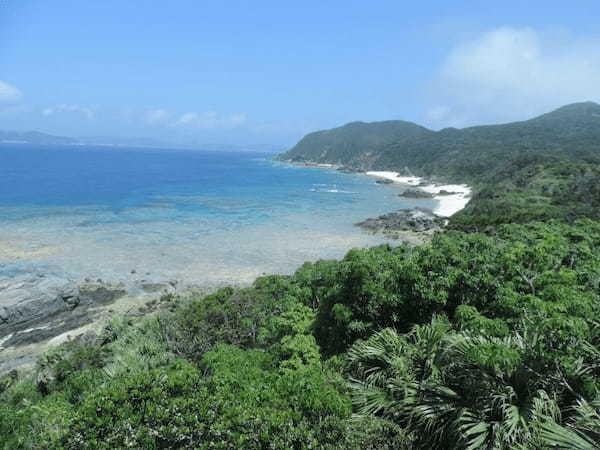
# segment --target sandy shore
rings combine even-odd
[[[434,195],[434,199],[438,201],[438,205],[433,212],[437,215],[443,217],[449,217],[461,210],[468,204],[471,194],[471,188],[464,184],[456,185],[458,184],[438,185],[431,184],[420,186],[424,179],[417,177],[400,176],[398,173],[389,171],[370,171],[365,174],[372,176],[393,181],[395,183],[417,187],[424,191]],[[452,194],[448,194],[439,195],[443,190]]]

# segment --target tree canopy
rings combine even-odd
[[[0,434],[4,448],[350,448],[460,448],[595,449],[600,437],[600,223],[584,220],[568,224],[558,221],[499,226],[489,234],[450,232],[437,235],[431,243],[416,248],[383,246],[350,252],[341,260],[306,263],[292,276],[266,275],[247,288],[224,288],[211,295],[164,299],[169,307],[134,321],[116,317],[99,337],[72,340],[45,354],[31,374],[5,376],[0,383]]]

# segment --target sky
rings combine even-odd
[[[309,132],[354,121],[410,120],[435,129],[522,120],[577,101],[600,101],[600,0],[554,1],[421,1],[417,2],[333,0],[329,1],[209,0],[134,1],[112,0],[0,0],[0,130],[32,130],[77,137],[103,136],[151,138],[170,143],[215,144],[267,144],[289,146]]]

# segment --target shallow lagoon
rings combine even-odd
[[[373,178],[358,174],[344,174],[333,170],[298,167],[271,161],[271,155],[245,152],[237,153],[142,149],[70,147],[60,148],[42,148],[0,145],[0,277],[6,281],[25,273],[49,274],[76,280],[87,278],[120,281],[143,278],[154,281],[177,280],[187,283],[247,282],[263,273],[290,273],[304,261],[340,257],[351,248],[369,246],[386,242],[385,238],[368,234],[353,226],[355,222],[393,210],[417,206],[434,207],[435,200],[406,201],[398,197],[398,188],[378,185]]]

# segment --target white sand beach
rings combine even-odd
[[[419,177],[414,177],[400,176],[397,172],[383,171],[371,171],[365,173],[368,175],[393,181],[395,183],[413,186],[417,186],[424,191],[434,195],[434,199],[438,201],[438,205],[433,212],[437,215],[443,217],[449,217],[461,210],[468,204],[471,194],[471,188],[467,185],[463,184],[435,185],[434,184],[419,186],[422,183],[423,179]],[[437,195],[443,190],[452,194]]]

